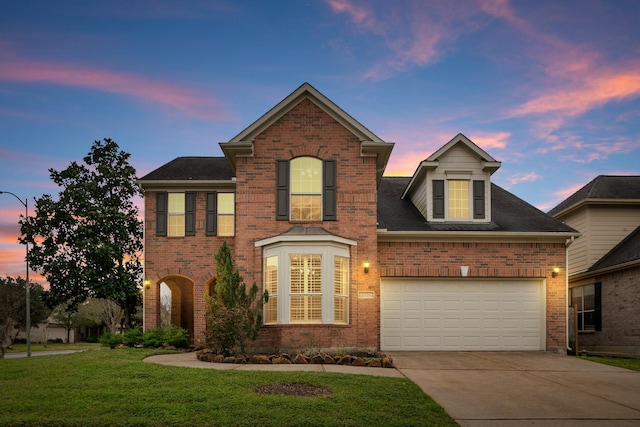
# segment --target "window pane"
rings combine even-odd
[[[185,221],[184,214],[180,215],[172,215],[170,214],[168,218],[168,236],[185,236]]]
[[[581,311],[582,309],[582,287],[571,288],[571,304],[572,306],[576,305],[578,306],[578,310]]]
[[[335,294],[340,295],[347,295],[348,275],[348,259],[343,257],[335,257],[334,268],[334,280]]]
[[[234,236],[234,215],[218,215],[218,236]]]
[[[218,214],[229,214],[234,215],[234,193],[218,193]]]
[[[320,323],[322,311],[321,308],[321,296],[291,296],[291,323]]]
[[[348,297],[338,296],[334,296],[335,323],[343,324],[347,324],[348,301]]]
[[[449,214],[447,215],[451,218],[469,218],[469,181],[465,180],[448,180],[448,187],[449,191],[448,198]]]
[[[168,193],[168,210],[170,214],[184,214],[185,210],[185,193]]]
[[[321,219],[322,189],[322,161],[318,159],[310,157],[302,157],[291,160],[290,164],[291,196],[291,220],[300,220],[305,221]]]
[[[583,286],[583,291],[584,295],[583,296],[584,300],[583,303],[584,305],[583,310],[595,310],[595,285],[593,284]]]
[[[274,324],[278,322],[278,316],[277,309],[278,297],[269,295],[269,301],[265,304],[264,309],[264,318],[265,324]]]
[[[269,299],[264,308],[264,318],[266,324],[278,323],[278,257],[276,256],[265,258],[264,265],[264,288],[269,294]]]
[[[322,289],[321,266],[322,260],[320,255],[290,255],[290,321],[301,323],[303,322],[316,323],[320,322],[322,317],[322,299],[321,295]]]
[[[321,219],[321,195],[291,195],[291,220],[302,220],[306,221],[319,220]]]
[[[168,193],[168,236],[185,236],[185,193]]]

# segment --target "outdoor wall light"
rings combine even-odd
[[[364,273],[368,273],[369,272],[370,262],[367,260],[365,260],[363,264],[364,269]]]
[[[560,272],[560,267],[558,266],[554,266],[552,272],[552,277],[555,278],[557,277],[559,272]]]
[[[150,289],[151,285],[150,281],[145,279],[144,284],[145,289]]]

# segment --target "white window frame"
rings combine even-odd
[[[278,256],[278,280],[277,323],[270,323],[279,325],[288,324],[318,324],[317,322],[305,323],[291,322],[290,315],[290,255],[320,255],[322,259],[321,271],[322,281],[322,309],[321,324],[349,324],[349,309],[347,309],[347,315],[346,323],[335,321],[335,286],[334,281],[335,257],[337,256],[349,259],[349,246],[333,242],[300,242],[296,243],[290,242],[282,242],[263,248],[263,260],[274,256]],[[347,292],[351,285],[347,282]],[[347,298],[347,307],[349,307],[349,298]]]
[[[304,156],[300,157],[297,157],[289,161],[289,217],[291,222],[306,222],[323,221],[323,173],[323,161],[317,158],[310,156]],[[302,191],[298,192],[294,192],[294,164],[305,160],[311,160],[319,166],[319,171],[318,169],[319,176],[318,180],[319,188],[318,192],[306,192]],[[294,218],[294,208],[293,204],[294,197],[304,197],[306,196],[320,199],[319,200],[319,218]]]

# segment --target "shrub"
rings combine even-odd
[[[181,328],[172,325],[165,328],[156,328],[149,331],[144,334],[144,345],[148,347],[163,347],[165,344],[179,348],[186,348],[189,344],[189,339],[187,331]]]
[[[268,300],[267,290],[260,294],[259,289],[255,282],[247,289],[243,279],[238,270],[234,268],[230,249],[225,240],[215,256],[217,262],[216,275],[215,295],[207,298],[207,345],[212,349],[221,354],[228,355],[238,351],[244,352],[247,339],[255,341],[262,325],[262,307]]]
[[[117,346],[121,344],[122,344],[122,335],[114,334],[110,332],[105,332],[100,338],[100,343],[104,346],[113,349]]]
[[[131,347],[144,344],[144,334],[141,328],[134,328],[127,331],[122,337],[122,341],[123,345]]]
[[[48,339],[47,342],[50,343],[63,343],[63,340],[61,338],[57,338],[55,339]]]

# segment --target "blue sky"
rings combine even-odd
[[[419,162],[461,132],[503,163],[492,180],[545,212],[599,174],[640,175],[640,3],[635,0],[476,0],[406,0],[372,1],[357,0],[263,1],[209,0],[180,2],[159,0],[61,1],[4,2],[0,16],[0,189],[28,199],[58,192],[49,179],[48,168],[60,170],[87,154],[94,140],[110,137],[129,153],[139,177],[180,155],[222,156],[218,143],[229,140],[306,81],[380,137],[396,144],[387,168],[387,175],[412,175]],[[17,243],[19,215],[25,210],[11,195],[0,195],[0,275],[24,275],[24,248]]]

